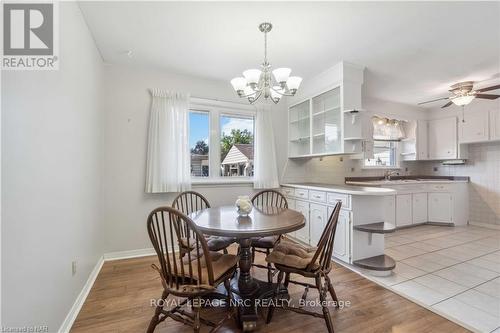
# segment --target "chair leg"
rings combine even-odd
[[[227,294],[227,306],[229,309],[231,308],[232,294],[230,283],[230,279],[226,279],[225,281],[224,279],[224,286],[226,290]]]
[[[196,305],[193,310],[195,311],[194,316],[193,327],[194,333],[199,333],[200,331],[200,299],[198,298],[196,302]]]
[[[268,262],[267,264],[268,276],[268,282],[271,283],[272,283],[273,279],[273,272],[271,263]],[[266,255],[267,257],[270,253],[270,249],[266,249]]]
[[[322,309],[325,322],[329,333],[333,333],[334,331],[333,326],[328,308],[326,305],[327,304],[325,294],[326,290],[323,287],[321,282],[321,278],[318,274],[315,279],[316,281],[316,285],[319,293],[320,301],[322,304]]]
[[[290,279],[290,274],[288,271],[285,275],[284,286],[286,288],[288,288],[289,283]]]
[[[326,274],[325,277],[328,289],[330,294],[332,298],[335,302],[335,306],[338,308],[339,307],[337,295],[336,294],[330,279]]]
[[[279,271],[277,279],[276,287],[273,296],[273,302],[271,302],[270,307],[269,305],[266,323],[270,323],[274,312],[275,304],[277,301],[277,297],[282,279],[283,279],[284,272],[283,271]]]
[[[161,303],[156,306],[155,313],[152,318],[148,327],[147,332],[148,333],[153,333],[159,321],[159,317],[163,309],[164,301],[168,297],[169,293],[164,290],[161,297]]]

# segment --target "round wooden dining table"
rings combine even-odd
[[[240,247],[239,256],[239,275],[233,288],[241,301],[238,304],[238,320],[241,328],[245,331],[251,331],[255,329],[257,324],[257,315],[256,300],[272,296],[273,284],[253,278],[251,274],[252,259],[251,252],[251,238],[285,234],[300,229],[305,226],[305,217],[299,212],[287,208],[269,207],[254,207],[248,216],[239,216],[236,206],[222,206],[204,209],[193,213],[189,216],[196,224],[200,231],[208,235],[233,237],[238,240]]]

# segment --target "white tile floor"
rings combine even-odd
[[[386,235],[386,253],[397,261],[395,270],[391,276],[374,278],[379,282],[423,305],[434,309],[448,318],[479,332],[500,332],[500,230],[495,230],[471,226],[463,227],[448,227],[423,225],[396,231],[397,232]]]

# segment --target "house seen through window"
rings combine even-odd
[[[253,176],[254,148],[254,119],[252,118],[229,116],[224,115],[220,117],[220,125],[221,131],[220,135],[221,155],[221,176],[226,177],[245,176],[249,177]]]
[[[196,177],[208,177],[210,168],[209,161],[209,134],[210,130],[209,125],[209,113],[201,111],[191,111],[189,116],[190,132],[189,142],[191,157],[191,176]]]
[[[190,166],[191,177],[198,177],[213,178],[222,177],[252,177],[254,172],[254,119],[253,115],[228,114],[223,114],[216,111],[205,111],[191,110],[189,116],[189,142],[191,161]],[[213,132],[217,128],[221,130]]]

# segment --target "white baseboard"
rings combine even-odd
[[[125,251],[121,251],[106,253],[103,255],[105,261],[133,258],[148,256],[155,255],[156,253],[154,249],[155,248],[144,248],[146,249],[129,250]]]
[[[479,222],[470,221],[469,224],[470,225],[482,227],[496,230],[500,230],[500,225],[496,224],[481,223]]]
[[[104,261],[104,257],[100,257],[94,268],[90,274],[86,282],[81,291],[77,297],[71,308],[60,327],[58,331],[60,333],[68,333],[70,330],[87,297],[103,265]]]
[[[106,253],[101,257],[99,259],[78,296],[60,327],[57,333],[67,333],[69,332],[89,293],[92,288],[97,277],[104,263],[104,262],[122,259],[133,258],[155,255],[156,253],[152,247],[144,249],[121,251]]]

